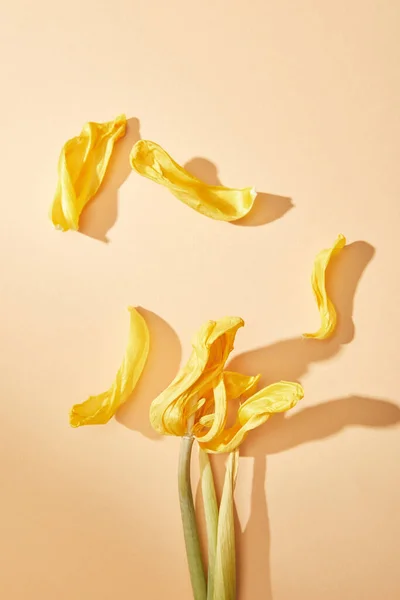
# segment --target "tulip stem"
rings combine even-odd
[[[190,471],[191,455],[194,437],[187,435],[182,437],[179,460],[178,477],[179,494],[182,520],[186,551],[193,592],[194,600],[206,600],[207,596],[207,592],[206,579],[202,559],[199,539],[197,527],[191,486]]]

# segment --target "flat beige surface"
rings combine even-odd
[[[191,595],[180,526],[175,475],[179,440],[156,438],[146,419],[150,399],[167,385],[189,353],[191,336],[203,321],[229,314],[243,316],[247,327],[238,334],[233,364],[247,373],[263,372],[264,382],[297,378],[305,386],[306,398],[285,420],[277,417],[251,437],[242,452],[237,491],[240,553],[239,600],[395,600],[400,597],[399,558],[400,521],[399,356],[399,235],[400,191],[399,168],[399,1],[268,1],[71,1],[67,3],[15,1],[3,5],[0,30],[2,84],[0,261],[1,309],[1,556],[0,597],[6,600],[74,600],[189,599]],[[83,214],[82,234],[53,231],[46,214],[56,185],[56,166],[60,147],[88,120],[108,121],[124,110],[131,119],[127,139],[120,143],[112,168],[99,196]],[[242,226],[211,221],[184,206],[164,189],[130,172],[127,156],[140,131],[141,137],[155,140],[199,177],[233,186],[255,185],[261,194],[252,217]],[[134,398],[107,427],[69,429],[68,408],[109,386],[121,359],[128,333],[128,304],[143,306],[151,329],[153,348],[148,368]],[[299,335],[319,326],[309,280],[315,252],[331,244],[341,231],[350,243],[331,272],[331,284],[342,320],[337,337],[330,343],[305,342]]]

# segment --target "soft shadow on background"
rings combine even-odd
[[[332,358],[340,352],[343,346],[353,340],[355,333],[355,327],[353,319],[353,307],[356,290],[361,277],[366,267],[374,255],[374,248],[365,241],[357,241],[346,246],[334,259],[327,272],[327,291],[337,309],[337,327],[334,336],[330,339],[324,341],[304,338],[300,336],[293,338],[279,341],[271,345],[238,355],[229,364],[229,369],[240,372],[252,374],[261,373],[260,385],[265,386],[280,380],[297,381],[306,374],[312,364]],[[306,324],[311,331],[319,328],[319,313],[315,306],[315,319],[314,324]]]
[[[116,222],[118,214],[118,191],[132,170],[129,160],[129,155],[133,145],[140,139],[140,121],[136,118],[131,118],[127,120],[127,127],[125,136],[116,142],[104,179],[98,192],[93,199],[84,209],[81,216],[79,226],[79,232],[83,234],[105,243],[109,242],[107,235],[110,230]]]
[[[149,329],[151,342],[148,360],[142,375],[131,397],[118,411],[116,417],[117,421],[132,430],[138,431],[148,438],[161,440],[162,436],[158,435],[152,428],[149,421],[149,410],[152,400],[166,388],[179,370],[181,358],[181,346],[178,336],[168,323],[155,313],[140,307],[139,311],[144,318]]]
[[[386,427],[400,423],[400,409],[389,400],[352,395],[305,408],[292,416],[276,415],[265,425],[251,432],[248,438],[241,448],[241,457],[253,457],[253,475],[250,518],[243,532],[236,517],[237,551],[239,569],[238,576],[238,597],[272,599],[270,563],[270,528],[265,487],[267,468],[267,455],[284,451],[305,443],[327,438],[338,433],[347,426]],[[248,374],[262,373],[261,386],[281,380],[298,381],[314,363],[332,358],[340,352],[343,346],[353,340],[355,333],[353,318],[353,307],[356,290],[364,270],[374,255],[374,248],[366,242],[358,241],[345,247],[330,266],[327,275],[327,288],[338,312],[338,327],[332,340],[320,341],[298,337],[280,341],[271,345],[238,355],[229,364],[228,369]],[[211,456],[219,491],[224,474],[224,456]],[[318,314],[316,309],[315,330],[318,326]]]
[[[273,222],[284,216],[294,206],[290,198],[281,196],[258,192],[254,204],[253,208],[248,215],[234,223],[235,225],[250,226],[258,226]],[[219,179],[217,167],[210,161],[201,157],[196,157],[187,162],[184,167],[187,171],[199,179],[210,185],[223,185]]]
[[[238,575],[238,599],[242,594],[247,598],[262,598],[266,600],[273,600],[271,580],[270,555],[271,546],[270,527],[266,494],[267,456],[297,447],[302,444],[328,438],[351,426],[378,428],[393,426],[400,423],[400,408],[392,402],[384,399],[354,395],[332,400],[307,408],[291,416],[276,415],[261,428],[252,432],[241,448],[241,457],[253,457],[253,475],[250,516],[243,533],[236,514],[237,557],[240,568]]]

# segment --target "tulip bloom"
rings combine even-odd
[[[272,414],[289,410],[303,397],[303,388],[297,383],[279,382],[255,392],[260,376],[249,376],[224,370],[225,364],[233,347],[237,330],[245,324],[239,317],[226,317],[216,321],[207,321],[192,339],[193,351],[187,363],[168,387],[151,403],[150,420],[153,428],[160,433],[182,437],[178,474],[180,502],[186,549],[193,592],[195,600],[236,600],[235,540],[234,525],[234,489],[238,464],[238,449],[250,430],[262,425]],[[190,459],[194,439],[200,444],[201,480],[208,541],[208,575],[206,579],[202,562],[190,481]],[[211,467],[207,453],[229,453],[223,491],[219,507],[216,498]],[[242,401],[238,409],[235,425],[227,427],[227,417],[228,405],[235,400]]]
[[[160,433],[179,436],[193,435],[203,450],[210,452],[231,452],[238,448],[250,430],[264,423],[274,413],[286,411],[293,407],[304,395],[302,387],[297,383],[281,381],[255,392],[259,376],[249,376],[224,370],[225,364],[232,349],[237,330],[245,324],[239,317],[226,317],[217,321],[209,321],[203,325],[193,339],[193,350],[188,362],[181,370],[171,384],[152,402],[150,410],[150,420],[154,429]],[[232,427],[226,428],[228,404],[235,399],[243,401],[238,410],[236,422]]]

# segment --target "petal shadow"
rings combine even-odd
[[[150,439],[159,440],[163,438],[152,429],[149,419],[149,410],[152,400],[167,387],[178,371],[181,359],[181,345],[177,334],[167,322],[159,316],[148,310],[139,307],[139,311],[145,319],[150,332],[150,350],[148,360],[143,373],[131,397],[118,411],[115,420],[132,430],[138,431]]]
[[[241,457],[253,457],[253,476],[250,518],[242,533],[237,522],[237,544],[240,556],[240,569],[238,574],[239,590],[243,591],[244,597],[272,599],[270,555],[271,547],[270,528],[266,490],[267,456],[288,450],[305,443],[328,438],[351,426],[378,428],[394,427],[400,423],[400,407],[388,400],[355,395],[325,402],[305,409],[291,416],[277,415],[260,428],[253,431],[241,447]]]
[[[290,198],[266,193],[258,192],[252,209],[249,214],[233,223],[234,225],[243,226],[258,226],[270,223],[282,217],[294,206]],[[199,179],[210,185],[223,185],[219,178],[216,165],[207,159],[202,157],[195,157],[185,164],[184,167],[187,171]]]
[[[106,173],[105,177],[99,190],[95,196],[88,204],[83,211],[80,219],[79,232],[92,238],[105,243],[109,242],[107,235],[110,230],[116,222],[118,213],[118,191],[129,175],[132,169],[129,160],[129,155],[133,145],[140,139],[140,121],[136,118],[131,118],[127,120],[127,128],[125,136],[117,142]]]
[[[327,273],[327,286],[329,295],[336,307],[338,318],[337,328],[332,338],[325,340],[306,339],[301,336],[279,341],[271,345],[237,355],[229,364],[228,369],[248,374],[261,373],[261,386],[265,386],[280,380],[293,381],[298,381],[306,374],[313,363],[331,359],[341,351],[343,345],[347,344],[353,340],[355,333],[355,328],[353,320],[354,300],[357,288],[362,275],[366,267],[373,257],[375,252],[374,247],[364,241],[357,241],[346,246],[333,262]],[[318,312],[316,308],[316,316],[318,319]]]

